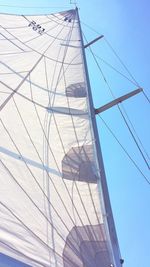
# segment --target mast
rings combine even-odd
[[[106,178],[102,154],[101,149],[98,132],[95,113],[95,109],[94,108],[92,95],[89,76],[86,58],[85,51],[85,47],[83,39],[81,26],[78,9],[77,7],[76,10],[78,18],[80,34],[81,38],[82,50],[84,64],[85,72],[87,83],[87,87],[89,99],[89,105],[91,114],[91,118],[93,129],[96,148],[96,153],[98,161],[99,173],[100,173],[99,188],[101,185],[103,198],[104,206],[104,212],[107,214],[104,214],[107,223],[108,229],[108,233],[111,242],[112,256],[114,259],[114,265],[110,266],[112,267],[121,267],[123,262],[123,261],[120,256],[120,252],[119,247],[117,235],[115,225],[112,211],[110,199],[108,189]]]

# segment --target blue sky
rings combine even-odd
[[[124,267],[148,267],[150,260],[150,253],[149,249],[150,237],[150,233],[149,229],[150,223],[150,214],[149,210],[150,196],[150,187],[128,158],[121,148],[103,124],[100,118],[97,118],[98,127],[99,131],[110,195],[122,257],[125,259]],[[149,49],[150,45],[150,15],[149,17],[150,4],[148,0],[139,1],[99,0],[86,1],[82,0],[77,2],[80,9],[80,17],[82,22],[90,26],[101,34],[104,34],[105,38],[92,46],[94,53],[111,64],[120,71],[130,77],[107,44],[107,39],[140,85],[150,97],[150,53]],[[142,93],[126,101],[123,105],[139,136],[144,146],[149,153],[150,150],[150,141],[149,143],[150,132],[149,119],[150,115],[148,102]],[[102,114],[102,117],[112,130],[131,156],[136,162],[145,175],[150,178],[149,172],[128,131],[116,106]],[[0,1],[0,5],[48,6],[57,8],[42,9],[12,8],[0,6],[1,12],[14,13],[48,13],[61,11],[63,6],[70,9],[69,1],[45,1],[47,0],[39,1],[9,1]],[[111,96],[106,85],[92,58],[87,50],[87,58],[89,63],[89,69],[91,84],[95,107],[100,106],[112,100]],[[100,66],[115,96],[118,97],[136,88],[137,87],[119,75],[101,61],[99,61]],[[0,267],[25,267],[25,265],[18,264],[0,256]],[[83,30],[88,40],[95,38],[98,35],[83,24],[82,25]]]

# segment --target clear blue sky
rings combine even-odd
[[[150,197],[150,187],[125,154],[101,121],[99,117],[97,120],[104,159],[110,195],[122,256],[125,260],[124,267],[149,267],[150,265]],[[141,86],[145,89],[146,94],[150,96],[150,17],[149,12],[150,8],[150,4],[149,0],[138,1],[133,0],[120,1],[122,0],[94,0],[90,1],[78,0],[78,6],[80,9],[80,15],[81,21],[89,25],[101,34],[104,34],[107,39]],[[150,112],[149,105],[142,93],[123,103],[125,109],[147,151],[150,152]],[[116,107],[103,113],[102,117],[107,123],[134,160],[135,160],[145,175],[150,179],[149,172],[130,135]],[[0,2],[1,5],[47,6],[58,6],[58,8],[40,9],[11,8],[0,6],[0,12],[33,14],[36,13],[48,13],[61,11],[63,6],[70,9],[69,1],[48,1],[44,0],[32,1],[10,1],[4,0]],[[87,50],[87,55],[89,66],[94,103],[96,107],[100,106],[112,100],[106,84],[97,68]],[[116,97],[117,97],[137,88],[135,86],[119,75],[100,61],[100,65],[108,82]],[[102,58],[111,64],[126,75],[128,75],[103,39],[93,46],[93,51]],[[25,267],[25,265],[18,264],[0,256],[0,267]],[[88,40],[95,38],[98,35],[83,25],[82,27]]]

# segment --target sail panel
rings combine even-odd
[[[1,185],[0,192],[0,215],[1,219],[0,234],[0,252],[33,266],[70,267],[96,267],[99,261],[99,266],[111,266],[113,259],[110,240],[105,222],[106,217],[100,185],[100,172],[97,162],[95,147],[95,140],[91,121],[91,117],[82,51],[82,46],[76,9],[51,15],[33,16],[0,15],[1,26],[0,31],[0,48],[1,69],[0,92],[2,96],[0,103],[0,130],[1,134],[0,155],[0,181]]]

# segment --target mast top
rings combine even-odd
[[[77,1],[76,0],[72,1],[74,0],[70,0],[70,4],[73,4],[76,9],[78,9],[77,6]]]

